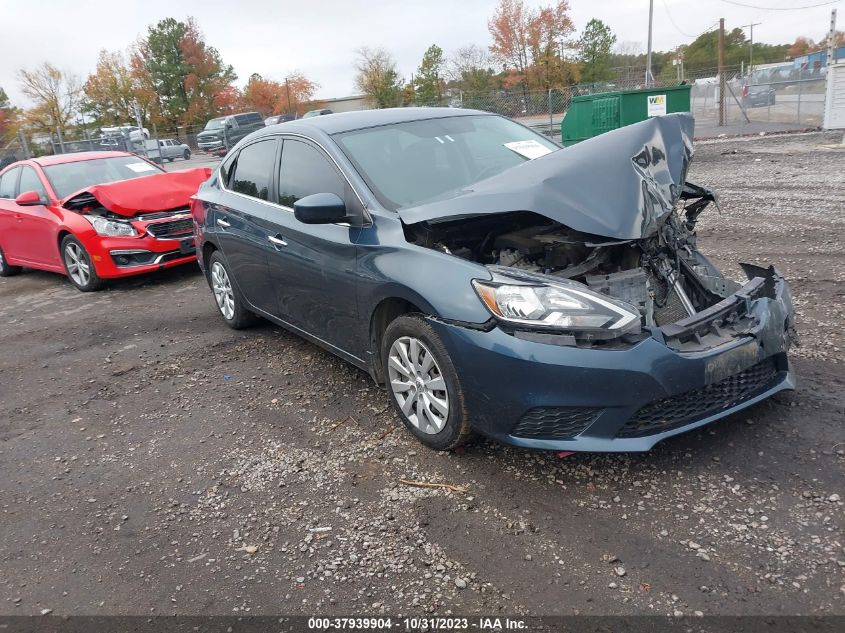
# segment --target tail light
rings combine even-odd
[[[749,93],[749,89],[747,84],[743,88],[742,92],[742,96],[745,97],[747,97]]]

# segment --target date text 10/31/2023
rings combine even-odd
[[[386,617],[310,617],[308,621],[308,630],[357,630],[380,631],[402,630],[409,631],[445,631],[468,630],[492,631],[527,630],[527,623],[521,619],[494,617],[478,617],[474,618],[454,617],[408,617],[397,619]]]

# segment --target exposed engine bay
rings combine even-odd
[[[634,240],[611,239],[576,231],[539,214],[525,212],[480,216],[451,221],[423,222],[405,226],[407,238],[413,243],[479,263],[570,280],[584,284],[591,290],[625,302],[639,309],[642,326],[664,326],[678,322],[715,305],[739,289],[739,284],[725,278],[696,247],[695,225],[699,215],[715,197],[706,189],[688,183],[680,197],[679,209],[668,215],[652,236]]]

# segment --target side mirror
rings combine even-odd
[[[304,197],[294,203],[294,215],[296,219],[305,224],[327,224],[344,222],[349,220],[344,202],[335,193],[319,193]]]
[[[226,122],[225,124],[225,128],[226,130],[230,130],[234,127],[232,123],[230,122]]]
[[[27,191],[22,193],[15,199],[15,203],[19,206],[36,206],[44,204],[44,202],[36,191]]]

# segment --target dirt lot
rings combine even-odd
[[[777,263],[793,282],[803,346],[793,354],[800,389],[699,431],[666,442],[648,454],[555,456],[478,441],[459,454],[431,453],[399,428],[384,395],[365,374],[269,323],[245,332],[230,331],[220,321],[206,284],[195,267],[117,284],[98,294],[80,294],[57,275],[35,272],[0,280],[0,505],[0,614],[199,614],[499,613],[504,614],[845,614],[845,556],[843,536],[843,465],[845,461],[843,344],[845,260],[845,150],[824,149],[835,137],[812,134],[699,144],[690,179],[719,189],[724,212],[706,215],[700,230],[702,248],[738,278],[737,259]],[[465,493],[401,485],[402,478],[462,486]]]

